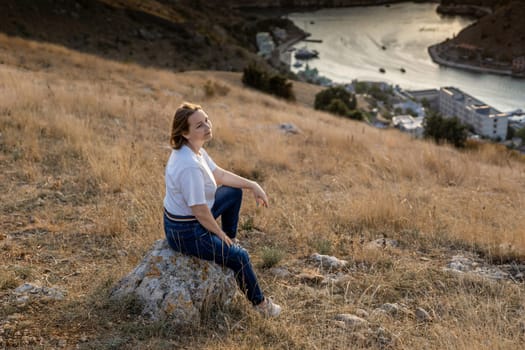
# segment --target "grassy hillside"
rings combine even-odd
[[[523,274],[515,273],[500,280],[444,270],[455,254],[476,257],[478,266],[512,266],[523,273],[525,252],[525,164],[521,158],[490,145],[466,152],[413,139],[394,130],[381,130],[312,110],[314,87],[297,83],[293,84],[300,103],[292,104],[241,87],[239,74],[196,71],[181,73],[114,62],[59,46],[0,35],[0,348],[129,349],[349,349],[515,349],[525,342],[525,314]],[[215,137],[207,150],[221,166],[261,182],[271,199],[270,209],[256,208],[249,195],[243,205],[240,239],[250,252],[265,291],[285,308],[281,318],[263,321],[241,296],[230,308],[213,311],[200,325],[184,329],[140,319],[132,305],[111,303],[108,298],[109,289],[135,266],[155,240],[163,237],[161,222],[164,165],[169,154],[168,132],[173,112],[184,99],[202,104],[214,122]],[[13,290],[25,282],[63,290],[64,300],[18,300]],[[347,268],[332,273],[307,259],[315,251],[350,261]],[[348,329],[334,316],[352,312],[368,319],[369,327]],[[397,246],[372,248],[368,243],[380,237],[397,240]],[[294,123],[302,132],[296,135],[284,135],[277,126],[285,122]],[[268,252],[283,258],[275,265],[279,270],[261,267],[268,259]],[[386,302],[403,305],[399,313],[377,312]],[[421,320],[416,308],[426,309],[431,319]]]

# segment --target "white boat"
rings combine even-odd
[[[318,57],[319,53],[317,50],[309,50],[308,48],[304,47],[297,50],[296,50],[295,54],[295,58],[300,59],[309,59]]]

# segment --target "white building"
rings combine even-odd
[[[423,90],[414,90],[404,91],[408,98],[419,102],[423,102],[425,100],[427,101],[430,107],[437,110],[438,108],[439,94],[439,90],[435,89],[427,89]]]
[[[410,110],[416,113],[418,117],[424,117],[425,115],[425,110],[421,103],[416,102],[411,100],[407,100],[393,105],[394,110],[396,109],[400,109],[403,113],[407,113],[409,109]]]
[[[256,40],[257,46],[259,50],[258,54],[267,59],[270,58],[272,53],[275,48],[275,44],[270,33],[266,32],[260,32],[256,34]]]
[[[505,140],[507,135],[508,119],[508,114],[501,112],[454,87],[444,87],[440,89],[439,102],[439,112],[445,117],[457,117],[463,123],[472,126],[475,132],[480,135],[493,139]]]
[[[423,123],[424,117],[419,117],[415,118],[410,115],[400,115],[392,117],[392,122],[394,126],[400,129],[400,130],[408,133],[415,137],[420,138],[422,137],[424,132]]]

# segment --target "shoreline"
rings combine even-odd
[[[514,73],[511,69],[502,69],[483,67],[476,65],[461,63],[456,62],[442,58],[439,54],[441,44],[438,43],[428,47],[427,50],[433,62],[437,64],[442,66],[461,69],[481,73],[486,73],[502,75],[510,76],[516,78],[521,79],[525,78],[525,75],[519,74]]]

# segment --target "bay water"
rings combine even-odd
[[[305,46],[309,49],[320,51],[319,58],[306,61],[310,68],[318,68],[319,74],[329,78],[338,83],[348,83],[355,79],[362,81],[382,81],[399,86],[405,90],[436,88],[447,86],[454,86],[504,112],[519,108],[525,110],[525,80],[501,75],[473,72],[440,66],[432,61],[427,50],[429,46],[453,37],[462,29],[471,24],[474,20],[458,16],[441,16],[436,11],[437,4],[400,3],[387,6],[356,7],[323,9],[314,11],[290,13],[286,16],[299,27],[311,34],[311,39],[320,39],[323,43],[301,42],[295,45],[297,49]],[[385,73],[380,72],[381,67]]]

